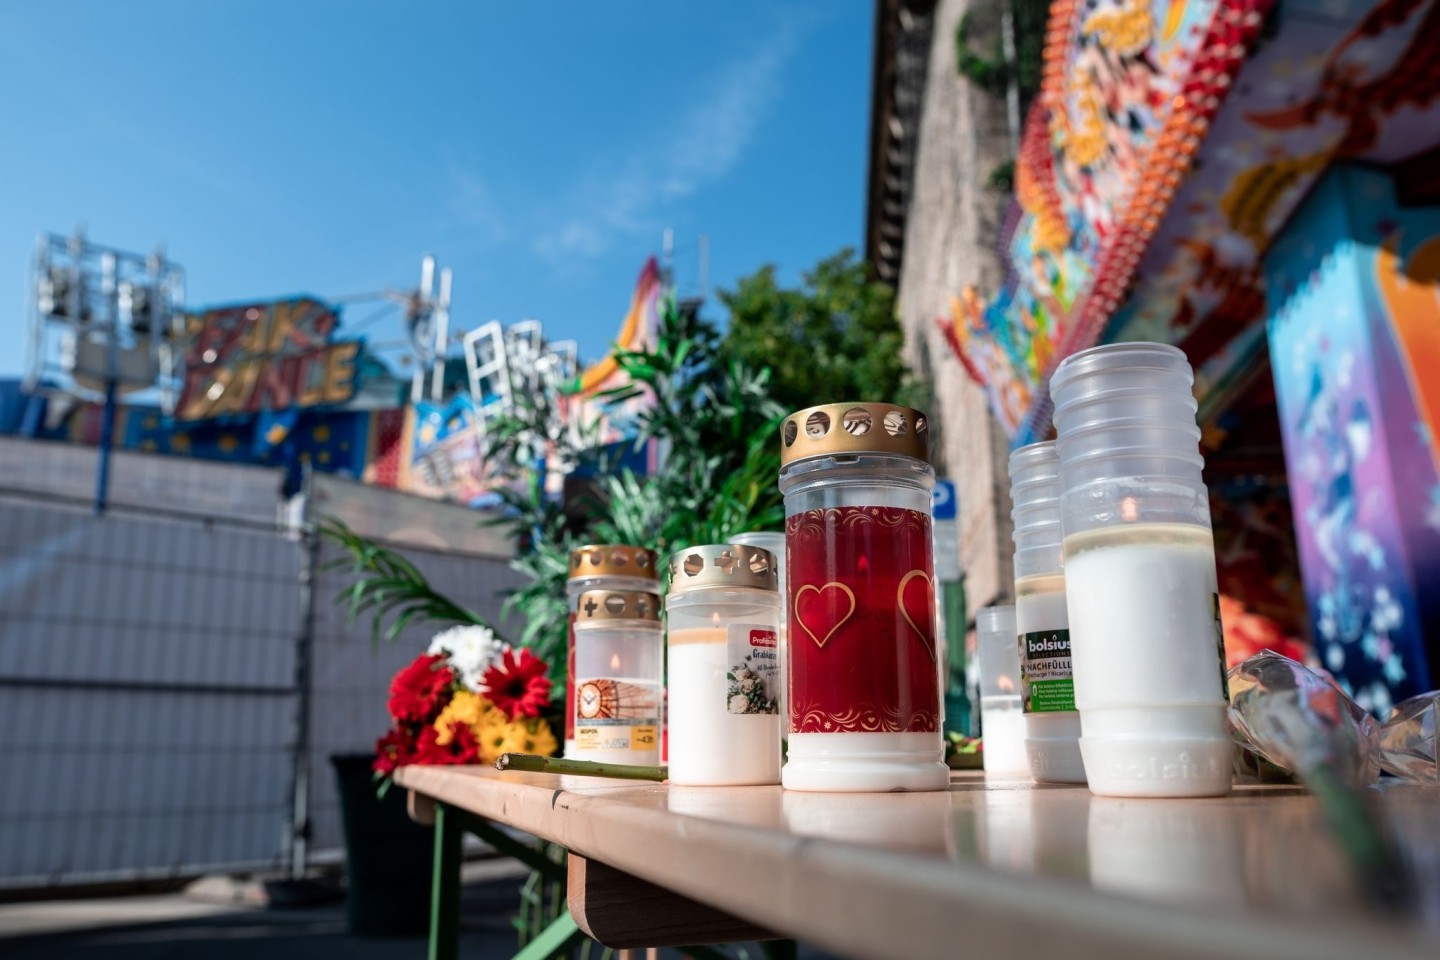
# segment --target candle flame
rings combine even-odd
[[[1121,513],[1122,519],[1126,522],[1136,522],[1139,518],[1139,514],[1138,503],[1134,497],[1125,497],[1122,502],[1121,507]]]
[[[610,667],[612,671],[618,671],[621,666],[621,662],[617,652],[611,656]]]
[[[720,618],[718,610],[712,613],[712,624],[715,628],[719,628],[720,624]]]

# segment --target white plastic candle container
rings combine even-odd
[[[1020,667],[1015,610],[1010,604],[983,608],[976,613],[977,646],[980,681],[981,730],[984,768],[987,778],[1010,779],[1030,779],[1030,769],[1025,748],[1025,720],[1022,710],[1020,687]]]
[[[579,597],[586,592],[597,590],[648,593],[658,598],[660,587],[656,568],[657,554],[651,550],[635,546],[592,544],[578,547],[570,552],[567,585],[567,599],[569,606],[569,632],[567,648],[567,705],[564,742],[564,755],[573,757],[574,745],[575,689],[575,646],[574,623]]]
[[[1086,779],[1079,744],[1081,729],[1079,714],[1074,705],[1069,626],[1063,565],[1058,456],[1052,441],[1024,446],[1012,452],[1009,462],[1014,527],[1016,610],[1026,751],[1032,778],[1039,782],[1084,783]]]
[[[663,682],[663,639],[657,599],[649,593],[603,591],[586,591],[578,597],[574,627],[576,693],[574,758],[594,762],[640,765],[658,765],[660,758]]]
[[[692,547],[670,557],[670,587],[665,599],[668,655],[669,749],[669,782],[682,785],[776,784],[780,779],[779,646],[779,597],[776,558],[767,550],[741,545],[725,544]]]
[[[945,650],[936,630],[930,490],[934,482],[926,417],[917,411],[880,402],[820,405],[790,415],[782,426],[782,464],[779,480],[785,503],[789,603],[788,746],[781,782],[790,790],[868,792],[946,789],[950,774],[943,761],[941,678]]]
[[[1202,479],[1190,366],[1180,350],[1164,344],[1134,343],[1102,346],[1072,355],[1060,364],[1051,382],[1060,469],[1065,578],[1077,709],[1081,716],[1081,749],[1090,790],[1104,796],[1175,797],[1223,795],[1230,790],[1232,747],[1227,725],[1223,646],[1208,496]]]

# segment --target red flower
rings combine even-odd
[[[1220,597],[1220,605],[1227,669],[1265,650],[1276,652],[1300,663],[1305,663],[1307,652],[1305,645],[1287,636],[1279,625],[1269,618],[1249,611],[1242,602],[1223,593]]]
[[[397,722],[427,724],[433,721],[445,704],[455,682],[455,672],[446,663],[446,657],[442,654],[426,655],[419,657],[396,675],[391,684],[388,708],[391,715]]]
[[[488,668],[481,679],[482,692],[491,703],[512,721],[525,717],[537,717],[548,702],[552,682],[546,675],[547,665],[527,649],[510,648],[504,652],[499,662]]]
[[[384,776],[391,776],[396,768],[414,762],[416,754],[414,738],[410,733],[399,728],[393,728],[376,742],[376,757],[373,766],[375,772]]]
[[[480,756],[480,745],[469,725],[457,720],[451,724],[452,739],[445,745],[438,744],[438,733],[433,726],[426,727],[421,735],[414,762],[422,764],[437,765],[455,765],[479,762]]]

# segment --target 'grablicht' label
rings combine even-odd
[[[1018,635],[1023,712],[1028,714],[1075,711],[1072,675],[1070,637],[1068,628],[1022,634]]]

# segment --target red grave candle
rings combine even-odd
[[[890,507],[850,507],[809,510],[789,517],[786,528],[790,602],[791,672],[789,695],[791,732],[937,732],[940,722],[937,655],[935,634],[931,520],[926,512]]]
[[[794,413],[783,422],[780,484],[787,513],[789,738],[782,782],[787,789],[823,791],[938,790],[948,786],[941,734],[941,661],[935,624],[930,493],[935,477],[928,461],[928,423],[920,412],[886,403],[828,404]]]

